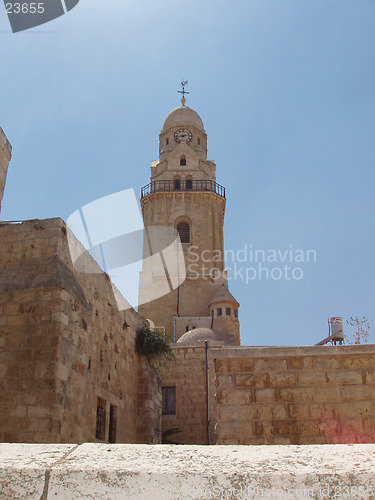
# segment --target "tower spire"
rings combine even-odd
[[[179,90],[178,93],[182,94],[182,96],[181,100],[182,106],[185,106],[186,101],[185,96],[189,94],[189,92],[185,90],[185,87],[188,83],[188,81],[183,80],[181,83],[182,90]]]

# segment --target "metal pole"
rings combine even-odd
[[[210,424],[209,403],[209,377],[208,356],[208,342],[209,341],[205,340],[205,352],[206,374],[206,409],[207,431],[207,444],[210,445]]]

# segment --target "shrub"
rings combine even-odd
[[[151,362],[158,364],[164,364],[169,360],[174,358],[173,352],[168,341],[166,334],[145,326],[137,330],[135,349],[139,355],[143,355]]]

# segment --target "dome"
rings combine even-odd
[[[184,106],[180,106],[171,111],[167,116],[164,122],[163,127],[163,131],[175,126],[193,126],[200,130],[204,132],[204,126],[202,121],[199,115],[192,109],[188,107]]]
[[[205,328],[201,327],[202,328],[197,328],[189,331],[182,335],[177,342],[179,344],[188,344],[201,343],[206,340],[211,341],[224,341],[224,337],[221,333],[216,331],[209,328]]]

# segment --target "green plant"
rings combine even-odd
[[[181,431],[180,430],[179,428],[172,428],[165,430],[162,434],[162,444],[179,444],[175,442],[168,439],[171,435],[176,434],[177,434]]]
[[[151,362],[158,365],[164,364],[169,360],[174,358],[173,352],[168,341],[166,334],[145,326],[137,330],[136,336],[135,349],[139,355],[143,355]]]
[[[350,344],[358,344],[367,343],[368,339],[369,332],[370,326],[369,322],[366,317],[363,316],[362,320],[359,320],[357,316],[356,318],[351,317],[346,322],[349,326],[357,328],[353,335],[352,340],[345,335],[344,336],[346,341]]]

